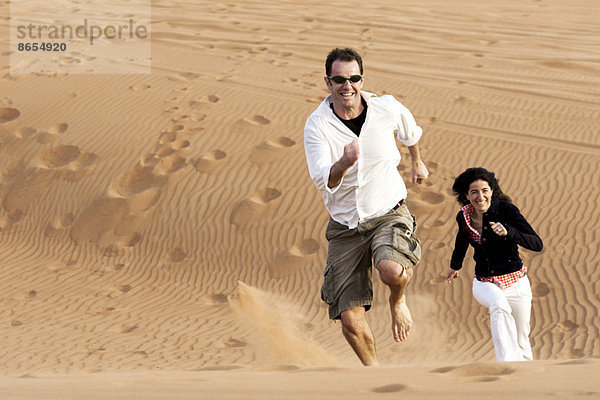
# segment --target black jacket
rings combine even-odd
[[[544,246],[541,239],[522,215],[516,206],[508,202],[494,198],[489,208],[483,215],[482,228],[482,243],[480,244],[470,239],[469,230],[461,210],[456,217],[459,229],[456,238],[451,260],[451,269],[460,270],[469,245],[474,246],[475,274],[480,277],[497,276],[517,271],[522,268],[522,261],[519,256],[518,245],[533,251],[541,251]],[[499,236],[493,232],[490,226],[489,221],[501,223],[508,232],[506,236]]]

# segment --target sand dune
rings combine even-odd
[[[8,398],[51,398],[126,397],[134,387],[143,398],[168,398],[351,398],[406,394],[413,398],[460,398],[500,393],[517,398],[600,396],[597,374],[600,351],[600,254],[599,249],[600,87],[599,15],[594,2],[557,0],[486,2],[428,0],[416,3],[379,0],[361,5],[344,2],[243,1],[220,3],[152,1],[152,74],[75,74],[69,65],[95,68],[94,59],[70,52],[56,59],[64,74],[10,74],[9,3],[0,2],[0,271],[0,391]],[[393,343],[384,286],[375,281],[375,304],[369,315],[383,367],[365,371],[342,337],[339,323],[330,322],[319,295],[327,244],[323,234],[328,215],[307,173],[302,142],[304,121],[325,96],[323,62],[328,50],[339,45],[358,48],[365,60],[365,90],[395,96],[411,110],[424,130],[421,148],[432,178],[421,186],[408,184],[408,205],[418,221],[424,256],[406,296],[415,324],[407,343]],[[495,171],[509,194],[544,240],[543,253],[522,252],[534,288],[531,343],[536,361],[528,364],[495,364],[486,311],[472,298],[470,278],[474,263],[467,261],[462,278],[449,288],[442,280],[452,250],[457,206],[449,187],[462,169],[480,165]],[[399,172],[409,181],[408,151],[403,147]],[[68,13],[78,13],[71,3],[62,1]]]

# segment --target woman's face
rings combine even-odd
[[[470,184],[467,194],[467,198],[476,211],[482,213],[486,212],[489,208],[491,204],[492,196],[492,191],[487,181],[479,179],[475,181]]]

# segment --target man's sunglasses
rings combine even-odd
[[[334,76],[328,76],[328,78],[337,84],[342,84],[346,82],[346,81],[350,81],[352,83],[356,83],[362,80],[363,76],[361,75],[353,75],[349,77],[345,77],[338,75]]]

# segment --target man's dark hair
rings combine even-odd
[[[326,73],[327,76],[331,76],[332,64],[337,60],[345,62],[350,62],[356,60],[358,64],[360,71],[361,76],[363,73],[362,57],[354,50],[350,48],[346,48],[342,49],[336,48],[331,50],[327,57],[325,65]]]
[[[503,193],[499,186],[498,180],[496,179],[495,174],[481,167],[474,168],[470,168],[461,173],[455,180],[452,189],[457,198],[457,201],[462,205],[471,204],[467,197],[467,193],[469,189],[470,184],[478,180],[483,180],[487,182],[493,192],[492,194],[492,198],[497,198],[512,203],[510,197]]]

